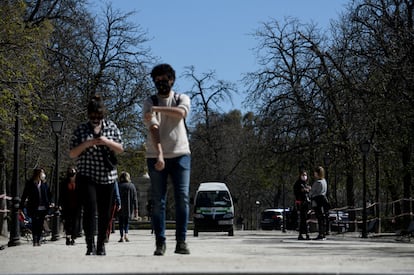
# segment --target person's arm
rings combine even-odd
[[[134,217],[134,218],[138,218],[138,198],[136,189],[134,185],[132,183],[132,190],[133,198],[132,202],[133,201]]]
[[[87,149],[90,147],[98,145],[97,144],[97,139],[89,139],[91,140],[87,140],[81,143],[77,146],[73,148],[69,151],[69,157],[72,158],[76,158],[80,155]]]
[[[88,140],[87,140],[70,150],[69,154],[70,158],[75,158],[79,156],[83,152],[90,147],[102,145],[108,146],[111,150],[118,154],[123,152],[123,146],[122,144],[109,139],[103,136],[96,138]]]
[[[176,107],[160,106],[153,106],[151,111],[154,112],[162,113],[165,115],[173,117],[182,119],[186,117],[187,115],[187,113],[185,109],[180,107]]]
[[[123,146],[122,144],[115,141],[111,140],[104,136],[102,136],[95,139],[96,141],[96,145],[104,145],[108,147],[117,154],[119,154],[123,152],[124,151]]]
[[[165,167],[165,163],[163,153],[162,145],[161,145],[159,129],[158,125],[152,125],[150,128],[150,134],[154,145],[157,152],[157,160],[155,165],[155,169],[159,171],[163,170]]]

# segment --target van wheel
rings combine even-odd
[[[228,236],[234,236],[234,229],[230,229],[232,230],[228,231]]]
[[[196,237],[198,237],[198,231],[195,227],[193,231],[193,236]]]

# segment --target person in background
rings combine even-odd
[[[76,185],[79,187],[81,204],[83,208],[83,226],[87,248],[86,255],[106,255],[105,244],[107,230],[110,219],[110,211],[113,204],[113,199],[114,185],[118,178],[116,165],[117,161],[115,154],[123,153],[123,146],[120,131],[114,122],[105,118],[106,112],[102,97],[98,95],[94,95],[90,100],[87,107],[88,121],[80,124],[73,133],[71,140],[69,156],[76,159],[77,167]],[[97,244],[95,248],[94,234],[95,230],[95,215],[98,214],[98,229]]]
[[[136,189],[134,185],[131,181],[130,174],[124,171],[120,174],[119,183],[119,188],[121,199],[121,208],[118,214],[119,228],[120,234],[120,238],[119,242],[129,242],[128,234],[129,226],[129,221],[132,217],[137,218],[138,216],[138,206],[137,193]]]
[[[327,187],[327,183],[325,179],[325,172],[323,167],[319,166],[314,169],[314,176],[315,180],[310,191],[309,195],[312,201],[312,206],[315,211],[316,216],[318,221],[318,229],[319,233],[315,240],[325,240],[325,233],[326,219],[325,215],[327,200],[326,195]]]
[[[66,245],[74,245],[76,239],[79,232],[79,228],[81,213],[81,208],[79,205],[79,200],[78,191],[76,185],[76,168],[72,166],[68,168],[64,181],[62,185],[60,198],[61,202],[60,204],[62,208],[62,216],[64,223],[64,229],[66,237]]]
[[[293,187],[295,198],[295,204],[297,209],[299,213],[299,233],[298,240],[305,240],[304,233],[306,237],[306,241],[310,239],[308,231],[307,222],[307,216],[309,209],[309,192],[311,188],[308,184],[308,177],[306,171],[301,171],[299,176]]]
[[[152,204],[152,224],[156,240],[156,248],[153,255],[160,256],[164,255],[166,248],[166,239],[165,235],[166,221],[166,204],[167,182],[170,175],[174,190],[174,194],[176,217],[176,232],[175,236],[176,242],[175,253],[182,254],[190,254],[186,241],[186,237],[189,215],[189,193],[191,162],[191,156],[185,120],[189,113],[190,109],[190,99],[187,95],[175,93],[172,89],[175,79],[175,70],[168,64],[161,64],[154,67],[151,73],[151,76],[158,93],[144,100],[143,113],[144,122],[149,132],[147,139],[148,148],[146,152],[147,164],[149,174],[151,182]]]
[[[111,210],[111,214],[107,230],[106,236],[105,243],[108,243],[109,241],[110,235],[111,233],[115,233],[115,220],[116,214],[121,208],[121,199],[120,194],[118,181],[114,183],[113,203]]]
[[[25,217],[23,209],[26,208],[27,214],[31,218],[32,222],[32,230],[33,246],[40,246],[40,242],[42,237],[43,227],[44,221],[50,207],[50,203],[51,193],[48,185],[46,182],[46,176],[45,172],[43,168],[34,168],[32,177],[26,182],[21,198],[21,202],[19,208],[19,213],[25,220]]]

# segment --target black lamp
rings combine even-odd
[[[59,136],[62,132],[64,123],[64,120],[61,115],[57,113],[54,117],[50,119],[51,123],[52,130],[55,134],[56,140],[55,145],[56,143],[55,156],[55,193],[55,209],[52,221],[52,241],[55,241],[59,239],[59,227],[60,221],[59,216],[60,218],[59,205],[59,163]]]
[[[370,141],[366,140],[360,143],[360,150],[363,155],[363,199],[362,197],[363,202],[362,223],[362,238],[367,238],[367,215],[366,194],[367,190],[366,173],[366,161],[368,154],[370,150]]]

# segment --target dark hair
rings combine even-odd
[[[36,179],[40,178],[41,173],[44,172],[44,169],[40,167],[35,168],[33,170],[32,179]]]
[[[101,116],[105,115],[106,109],[104,105],[102,97],[98,94],[96,94],[92,96],[88,104],[87,109],[88,114],[95,113],[103,115]]]
[[[174,69],[168,64],[159,64],[152,69],[151,73],[151,77],[153,80],[158,76],[167,75],[167,77],[171,80],[175,81],[175,77],[176,78]]]

